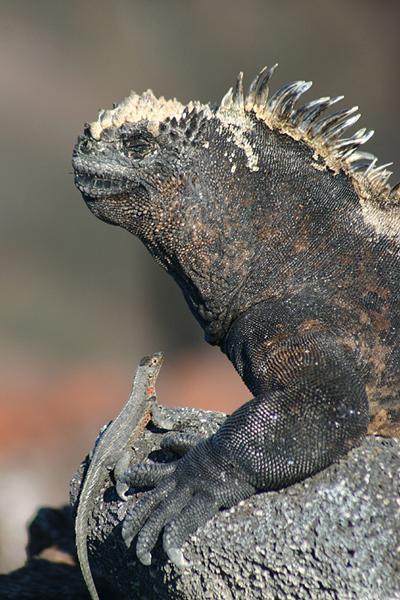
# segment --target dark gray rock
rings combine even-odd
[[[40,509],[28,528],[27,560],[24,566],[8,574],[0,574],[0,600],[91,600],[77,562],[74,541],[74,530],[70,507],[66,506],[58,509],[46,507]],[[96,586],[102,599],[115,600],[120,597],[108,582],[95,573]]]
[[[193,535],[183,549],[185,556],[193,565],[183,572],[166,559],[160,539],[155,549],[151,566],[143,566],[136,558],[133,544],[131,549],[126,548],[121,536],[121,524],[129,504],[142,494],[133,494],[128,502],[121,501],[116,493],[111,473],[95,503],[95,508],[89,523],[88,541],[92,564],[118,588],[125,599],[204,599],[339,600],[400,600],[400,440],[368,437],[360,447],[350,452],[347,458],[311,478],[283,490],[258,494],[229,510],[221,512]],[[225,415],[187,409],[164,409],[165,415],[174,421],[177,429],[210,435],[222,422]],[[150,426],[137,442],[135,463],[144,460],[149,454],[153,460],[168,460],[158,446],[163,433]],[[87,463],[83,463],[71,482],[71,504],[76,506],[81,480]]]

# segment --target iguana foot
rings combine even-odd
[[[142,563],[148,565],[151,561],[151,552],[163,527],[163,548],[173,563],[183,569],[189,564],[183,556],[182,547],[189,535],[203,525],[218,512],[221,507],[227,508],[252,495],[257,489],[248,483],[246,475],[242,470],[212,450],[212,437],[199,443],[182,458],[168,464],[143,464],[129,468],[122,476],[118,483],[123,486],[127,484],[134,487],[142,487],[157,486],[146,494],[128,511],[123,524],[122,535],[128,548],[138,534],[136,553]],[[176,447],[176,440],[170,437],[171,446]]]

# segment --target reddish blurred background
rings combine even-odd
[[[187,2],[175,0],[82,0],[60,1],[2,0],[0,7],[0,57],[1,183],[0,262],[2,288],[0,309],[0,571],[10,571],[23,563],[27,522],[39,506],[67,503],[69,479],[90,448],[101,426],[115,416],[128,397],[135,368],[142,355],[162,349],[167,353],[157,390],[161,403],[231,411],[251,396],[217,348],[207,347],[175,284],[158,267],[137,240],[125,232],[99,222],[89,213],[74,186],[70,163],[72,148],[86,121],[95,120],[99,108],[111,108],[133,89],[140,93],[151,87],[157,96],[175,97],[185,103],[192,99],[217,102],[234,82],[239,70],[244,70],[246,84],[266,64],[280,63],[271,87],[274,91],[295,78],[315,81],[307,100],[326,95],[346,94],[342,107],[358,104],[363,114],[360,126],[377,129],[367,149],[378,156],[381,164],[394,160],[393,184],[400,178],[400,144],[398,112],[400,77],[399,1],[362,0],[327,2],[314,0],[275,2],[271,0],[202,0]]]

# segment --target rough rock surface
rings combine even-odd
[[[150,568],[142,565],[136,558],[134,548],[126,549],[121,536],[121,525],[128,505],[142,495],[133,493],[128,503],[117,497],[111,473],[95,503],[95,509],[89,521],[88,541],[92,567],[96,566],[126,599],[217,599],[330,600],[387,600],[400,598],[400,440],[368,436],[360,447],[351,451],[347,457],[311,478],[283,490],[255,495],[229,510],[220,512],[193,536],[184,547],[185,557],[192,562],[191,567],[184,571],[178,570],[166,557],[159,539]],[[187,409],[165,409],[165,415],[176,422],[176,429],[210,435],[223,421],[225,415]],[[163,432],[152,427],[151,422],[135,446],[137,463],[150,454],[152,460],[168,460],[158,446]],[[81,465],[71,482],[71,504],[76,505],[81,480],[88,461]]]

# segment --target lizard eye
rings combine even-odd
[[[146,139],[142,136],[128,136],[123,139],[123,149],[125,154],[129,157],[135,159],[139,159],[144,157],[152,152],[155,146],[154,142]]]

